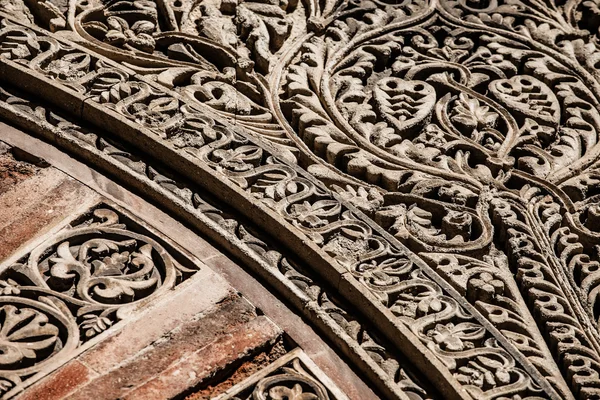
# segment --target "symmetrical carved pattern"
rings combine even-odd
[[[97,337],[116,324],[135,308],[139,301],[151,299],[170,289],[194,272],[194,263],[183,267],[158,243],[147,235],[129,230],[116,211],[101,206],[35,248],[18,262],[4,267],[0,275],[0,344],[2,351],[0,363],[1,394],[9,397],[23,389],[37,374],[52,365],[57,366],[73,357],[83,344]]]
[[[308,366],[309,360],[301,351],[296,350],[288,355],[265,368],[266,369],[228,390],[225,394],[219,396],[214,400],[276,400],[280,399],[301,400],[343,400],[347,399],[342,393],[332,393],[332,388],[328,388],[324,382],[320,382],[315,373],[319,373],[313,365]]]
[[[536,0],[357,2],[108,1],[70,0],[67,5],[50,0],[25,3],[13,0],[0,5],[12,17],[0,20],[0,69],[8,81],[33,76],[43,98],[65,111],[60,114],[4,91],[1,95],[3,115],[111,170],[139,177],[164,202],[184,203],[185,216],[234,244],[255,268],[308,313],[325,313],[321,328],[329,336],[335,331],[357,356],[357,364],[373,371],[371,378],[388,397],[435,397],[437,393],[414,382],[429,381],[446,398],[594,398],[600,395],[600,228],[600,142],[600,7],[593,1],[540,2]],[[173,285],[176,268],[150,256],[151,243],[114,234],[109,240],[60,244],[26,264],[51,291],[101,308],[132,302]],[[42,354],[63,339],[53,317],[35,354]],[[302,397],[310,383],[272,392],[266,389],[256,396]],[[20,306],[36,325],[40,309],[14,301],[1,310],[11,316]],[[110,320],[97,313],[82,324],[90,334]],[[31,362],[30,354],[12,346],[6,362]],[[395,353],[417,360],[413,365],[397,361]],[[225,198],[231,202],[228,211],[214,206]],[[102,124],[107,133],[79,127]],[[170,166],[169,170],[148,161],[153,157]],[[89,259],[99,249],[108,254],[101,259]],[[24,81],[19,85],[26,93],[35,89]],[[58,91],[67,97],[60,103],[52,94]],[[215,194],[213,200],[200,193],[207,189]],[[375,363],[360,358],[365,351]],[[313,390],[312,398],[327,398]]]
[[[104,168],[112,164],[121,167],[116,174],[124,176],[131,175],[138,177],[135,181],[144,184],[144,190],[153,190],[164,198],[167,204],[175,204],[178,209],[190,209],[190,214],[185,216],[208,226],[246,254],[255,255],[259,265],[257,272],[266,274],[268,280],[272,277],[281,282],[285,288],[283,294],[301,304],[300,309],[306,313],[307,318],[313,318],[315,313],[324,324],[320,328],[335,341],[341,339],[341,347],[354,353],[356,362],[369,374],[375,373],[379,382],[385,387],[380,390],[390,391],[394,397],[404,398],[401,392],[407,392],[408,397],[431,398],[433,390],[422,386],[423,377],[415,378],[419,372],[390,352],[392,347],[382,342],[367,326],[365,319],[360,320],[356,312],[351,312],[348,305],[339,299],[331,300],[331,293],[324,290],[310,271],[297,265],[298,261],[292,261],[284,257],[276,243],[267,243],[269,239],[260,239],[264,234],[250,233],[249,228],[237,222],[243,218],[233,210],[228,209],[204,191],[188,183],[166,168],[151,167],[143,155],[132,153],[123,149],[122,145],[109,140],[99,131],[90,131],[68,121],[42,106],[2,90],[0,109],[4,115],[27,127],[32,119],[42,120],[37,125],[38,132],[48,138],[71,141],[83,151],[82,155],[89,154],[90,158],[105,156]],[[347,335],[340,335],[341,328]]]

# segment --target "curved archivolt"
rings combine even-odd
[[[441,396],[451,398],[593,398],[600,393],[600,348],[598,290],[598,131],[600,123],[595,36],[585,32],[580,10],[590,4],[521,2],[400,2],[221,2],[73,1],[61,6],[47,0],[2,17],[0,33],[0,70],[15,83],[33,79],[42,99],[65,113],[61,120],[45,112],[34,130],[47,138],[68,138],[80,151],[96,155],[98,163],[142,176],[138,184],[155,191],[165,204],[182,204],[182,213],[219,237],[224,216],[199,194],[206,189],[231,205],[237,220],[249,221],[249,226],[237,225],[226,237],[262,275],[275,274],[284,284],[283,292],[326,310],[321,329],[328,336],[340,331],[357,364],[389,398]],[[81,248],[99,246],[134,252],[146,278],[143,287],[129,288],[126,281],[99,282],[85,267],[85,255],[73,256],[68,240],[51,246],[60,267],[44,268],[44,259],[32,257],[38,271],[61,280],[74,270],[82,273],[76,290],[81,300],[102,304],[121,290],[149,295],[172,285],[174,266],[156,259],[155,245],[142,238],[123,238],[115,231],[110,243],[82,242]],[[72,123],[81,120],[91,125],[103,120],[105,130],[139,154],[130,159],[159,158],[196,187],[188,192],[168,190],[167,179],[129,163],[116,164],[114,153],[123,158],[123,150],[99,144],[104,133],[93,131],[94,139]],[[31,122],[36,108],[6,92],[1,106],[16,123]],[[46,340],[60,340],[49,324]],[[392,353],[416,361],[412,364],[392,358]],[[8,316],[16,306],[12,303],[2,309]],[[41,312],[29,304],[26,313]],[[83,47],[62,38],[75,38]]]

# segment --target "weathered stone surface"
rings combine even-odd
[[[304,397],[323,398],[339,400],[347,400],[346,396],[333,386],[327,380],[317,368],[301,350],[295,350],[265,368],[260,372],[233,387],[226,392],[214,398],[221,400],[227,399],[276,397]]]
[[[15,159],[8,146],[0,142],[0,193],[5,193],[15,185],[29,178],[38,172],[38,168],[34,165],[24,162],[20,162]]]
[[[173,365],[156,377],[145,383],[130,393],[125,397],[132,400],[174,398],[183,393],[187,393],[198,385],[236,362],[248,359],[259,349],[272,344],[279,336],[281,332],[277,327],[264,316],[260,316],[239,327],[233,328],[228,327],[228,332],[215,335],[216,340],[205,346],[193,353],[180,358],[179,362]],[[229,314],[228,321],[235,320],[237,316]]]
[[[151,347],[160,338],[169,337],[171,332],[180,330],[191,320],[201,318],[204,313],[214,312],[213,308],[217,305],[230,300],[236,297],[234,289],[218,276],[207,269],[202,269],[189,281],[176,292],[171,294],[148,310],[141,309],[141,315],[136,315],[136,319],[111,336],[80,356],[81,361],[96,372],[101,373],[117,368],[123,361],[131,358]],[[232,319],[238,319],[238,315],[232,314]],[[205,322],[212,319],[201,319]]]
[[[600,206],[600,7],[594,1],[370,1],[273,2],[255,1],[72,1],[0,2],[0,116],[88,162],[159,205],[227,253],[213,258],[213,266],[221,271],[233,269],[219,261],[233,257],[315,327],[384,398],[516,399],[531,398],[593,399],[600,395]],[[55,261],[16,262],[5,272],[27,277],[3,279],[4,315],[28,315],[49,338],[16,359],[34,370],[19,373],[27,380],[47,357],[75,350],[85,341],[69,342],[64,334],[79,328],[55,328],[76,309],[89,316],[84,331],[95,332],[119,314],[108,305],[166,298],[197,269],[167,262],[171,247],[162,251],[160,234],[124,257],[121,243],[110,240],[111,261],[94,260],[108,272],[109,289],[87,285],[99,276],[87,253],[69,241],[42,249]],[[204,355],[202,334],[193,332],[190,347],[149,364],[131,348],[132,363],[110,371],[119,377],[129,367],[132,387],[172,396],[200,382],[174,376],[170,365],[185,354]],[[311,397],[321,399],[339,396],[323,389],[324,374],[302,374],[294,364],[293,383],[270,390],[268,373],[247,378],[258,388],[236,386],[227,396]],[[9,197],[52,169],[21,171],[12,163],[3,184]],[[33,229],[16,230],[7,254],[37,234],[46,220],[33,212]],[[114,276],[152,262],[141,278],[125,284]],[[101,376],[80,393],[91,396],[110,384]],[[10,387],[23,384],[11,375],[14,359],[0,373]],[[72,265],[97,275],[78,281],[71,279]],[[247,353],[242,340],[238,350],[223,358],[225,365]],[[142,375],[170,371],[145,386]],[[111,387],[106,395],[120,397],[122,388]],[[115,233],[101,227],[102,239]],[[31,283],[28,271],[41,271]],[[68,313],[55,304],[69,302]],[[44,300],[48,289],[57,300]],[[167,392],[167,379],[178,383]]]
[[[3,183],[0,201],[5,207],[2,250],[7,256],[0,270],[0,333],[6,344],[0,362],[4,374],[1,382],[4,397],[12,397],[46,374],[50,374],[18,397],[55,399],[72,398],[120,398],[127,393],[132,398],[167,398],[188,391],[217,374],[225,374],[231,368],[274,344],[283,332],[266,317],[257,315],[255,309],[221,278],[209,269],[201,266],[162,240],[162,245],[150,237],[153,233],[129,217],[104,204],[97,205],[101,196],[65,174],[18,149],[2,144]],[[27,219],[28,229],[9,229],[18,222],[25,215]],[[31,239],[33,243],[25,249],[16,249]],[[32,162],[16,160],[16,155]]]
[[[260,372],[286,354],[287,352],[283,343],[279,342],[275,345],[256,355],[253,359],[245,361],[226,379],[220,378],[202,388],[202,389],[193,393],[186,397],[186,400],[199,400],[214,397],[224,393],[235,385]]]
[[[256,317],[253,309],[245,300],[235,297],[226,300],[207,312],[196,316],[160,337],[131,357],[122,359],[121,363],[111,370],[102,370],[102,375],[66,398],[73,399],[88,399],[102,393],[103,398],[156,399],[172,398],[190,389],[239,358],[248,357],[258,349],[274,341],[282,332],[264,317]],[[151,323],[152,319],[145,317],[145,323]]]
[[[24,394],[18,397],[21,400],[37,400],[41,399],[50,400],[57,400],[65,398],[78,387],[83,386],[94,378],[96,374],[89,368],[84,365],[77,360],[73,360],[66,364],[61,369],[51,374],[41,383],[32,387]]]
[[[203,268],[171,294],[163,295],[163,300],[154,308],[135,317],[137,322],[132,322],[131,317],[121,330],[112,328],[113,336],[104,340],[84,354],[82,361],[88,365],[95,365],[95,370],[103,370],[119,365],[121,359],[132,355],[174,326],[187,318],[195,312],[231,294],[231,289],[207,268]],[[374,393],[359,384],[348,367],[340,368],[339,361],[318,339],[312,331],[296,317],[291,319],[286,315],[290,312],[280,307],[284,305],[264,298],[265,289],[262,288],[262,293],[253,289],[249,295],[269,311],[269,315],[273,315],[312,355],[338,382],[345,381],[349,384],[348,390],[354,394],[358,388],[359,398],[372,398]],[[60,153],[13,129],[8,137],[14,143],[25,146],[36,143],[35,151],[44,157],[57,160],[61,168],[87,181],[90,186],[102,191],[109,189],[108,195],[115,195],[120,199],[127,201],[137,212],[143,211],[149,219],[158,217],[157,222],[162,225],[168,222],[158,215],[139,199],[135,199],[117,186],[95,174],[88,168],[64,158]],[[199,237],[182,238],[183,231],[175,226],[176,232],[173,237],[179,237],[181,243],[186,243],[191,251],[221,272],[225,272],[221,266],[226,265],[230,272],[235,274],[234,284],[247,291],[247,285],[252,279],[240,269],[235,263],[223,256],[214,257],[218,252]],[[243,366],[227,379],[230,370],[244,359],[232,359],[227,369],[218,371],[211,379],[211,393],[218,394],[249,374]],[[259,357],[255,359],[250,358],[244,365],[264,366],[265,362]],[[146,319],[159,322],[149,326]],[[222,384],[217,384],[216,379],[226,379]],[[138,308],[143,312],[144,308],[143,301]],[[217,265],[212,260],[221,260]],[[270,357],[281,353],[274,352]],[[145,224],[146,229],[152,229]],[[273,299],[270,293],[267,297]]]
[[[98,200],[98,196],[83,185],[54,168],[40,168],[30,163],[16,160],[9,151],[0,155],[0,262],[12,254],[18,248],[24,245],[29,241],[49,231],[58,223],[72,215],[73,211],[90,205]]]

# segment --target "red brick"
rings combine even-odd
[[[0,195],[8,191],[14,186],[40,172],[40,169],[34,165],[25,162],[21,162],[14,159],[9,152],[7,152],[1,142],[0,145]]]
[[[25,393],[18,397],[18,400],[57,400],[62,399],[75,390],[89,382],[96,374],[77,360],[72,360],[55,372],[47,377],[37,384],[27,389]]]
[[[210,345],[220,337],[228,334],[239,326],[247,323],[256,317],[253,307],[245,300],[239,297],[224,302],[210,312],[204,314],[181,325],[140,351],[138,355],[129,359],[95,380],[69,397],[69,399],[79,399],[84,400],[105,398],[110,399],[122,398],[130,391],[158,375],[183,358],[188,357],[199,349]],[[150,326],[153,323],[144,318],[144,322]]]
[[[79,357],[87,365],[99,373],[105,373],[150,345],[159,338],[171,331],[185,322],[189,322],[193,317],[207,311],[216,304],[233,295],[233,290],[223,279],[207,268],[203,268],[192,278],[167,295],[157,304],[139,314],[136,320],[131,320],[119,331]]]
[[[278,338],[281,332],[268,318],[260,316],[228,334],[221,336],[218,340],[183,359],[153,379],[139,387],[124,398],[128,400],[160,400],[172,398],[193,388],[201,382],[236,361],[247,357],[260,348]]]
[[[30,240],[48,231],[55,225],[86,205],[90,205],[99,197],[84,185],[68,177],[57,169],[47,168],[34,175],[20,181],[0,195],[0,261],[6,258]]]

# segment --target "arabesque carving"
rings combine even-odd
[[[150,189],[164,204],[182,202],[188,207],[176,212],[246,254],[248,264],[302,308],[307,303],[328,315],[320,327],[327,335],[337,336],[344,351],[357,355],[353,362],[371,372],[369,378],[388,398],[427,397],[490,399],[556,398],[591,399],[600,395],[599,266],[600,127],[599,6],[592,1],[410,1],[235,2],[223,1],[70,1],[13,1],[1,3],[0,66],[7,88],[1,95],[3,115],[110,171],[144,178],[131,184]],[[84,244],[74,253],[68,242],[35,268],[53,290],[93,304],[135,301],[172,284],[174,275],[169,266],[151,258],[145,245],[116,236],[108,242]],[[86,263],[86,251],[103,246],[110,255],[94,264]],[[1,309],[8,316],[21,306],[35,317],[40,310],[14,302]],[[41,353],[59,339],[50,326]],[[26,92],[39,91],[42,105],[32,104]],[[89,319],[86,332],[108,322]],[[304,386],[276,396],[300,396]],[[11,359],[32,359],[15,348]],[[84,278],[72,284],[73,270]],[[227,211],[214,206],[227,199]],[[108,289],[93,289],[102,280]],[[414,364],[395,361],[404,356]],[[371,362],[360,357],[370,352]]]
[[[306,399],[323,400],[344,400],[348,398],[337,391],[332,394],[332,388],[328,388],[325,382],[319,381],[319,372],[305,355],[300,350],[296,350],[267,366],[264,370],[233,387],[223,394],[215,398],[215,400],[246,400],[255,399],[266,400],[287,399],[302,400]]]
[[[0,362],[1,395],[7,398],[17,394],[52,366],[58,366],[72,358],[83,345],[102,334],[134,311],[141,301],[157,297],[191,275],[198,268],[193,265],[183,266],[158,243],[146,234],[129,230],[117,212],[106,207],[98,207],[53,236],[16,262],[6,266],[0,275],[0,340],[2,351]]]

